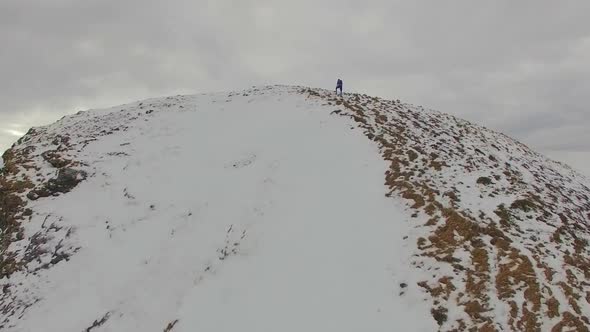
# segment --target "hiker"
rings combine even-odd
[[[340,96],[342,96],[343,91],[342,89],[343,85],[343,81],[340,79],[338,79],[337,82],[336,91],[336,95],[338,95],[338,90],[340,90]]]

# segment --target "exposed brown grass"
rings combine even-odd
[[[547,312],[546,310],[547,317],[552,318],[559,317],[559,303],[555,297],[552,297],[547,300],[546,304],[547,308]]]
[[[539,268],[543,270],[544,275],[547,280],[547,281],[551,282],[553,281],[553,277],[556,272],[551,268],[544,262],[543,262],[539,256],[540,255],[534,254],[533,257],[537,264],[537,268]]]
[[[577,302],[578,299],[580,299],[580,295],[575,292],[573,287],[572,287],[568,284],[562,281],[561,281],[557,283],[563,291],[567,299],[570,306],[577,314],[581,314],[580,308]]]
[[[517,289],[524,287],[524,297],[532,306],[532,313],[528,308],[523,305],[521,319],[516,325],[527,330],[531,329],[536,330],[539,326],[536,313],[540,312],[541,304],[541,297],[540,286],[537,280],[536,275],[531,262],[528,257],[519,253],[516,249],[512,249],[505,257],[509,258],[509,263],[499,264],[499,271],[496,277],[496,288],[499,299],[508,299],[513,298]]]
[[[488,311],[488,309],[484,308],[480,302],[480,301],[476,300],[472,300],[465,303],[464,304],[464,311],[474,320],[478,320],[483,319],[482,314]]]
[[[425,205],[425,201],[422,195],[413,190],[407,190],[403,192],[402,193],[402,197],[406,199],[413,200],[414,204],[410,207],[417,209],[422,207]]]
[[[448,191],[444,193],[443,196],[448,197],[450,199],[452,203],[456,203],[460,201],[458,197],[455,192],[456,191]]]
[[[439,252],[448,252],[449,250],[453,251],[463,243],[472,239],[478,229],[476,224],[462,215],[458,212],[452,209],[444,209],[442,212],[445,219],[444,225],[435,230],[432,236],[429,237],[430,242],[439,249]]]
[[[433,216],[439,209],[439,208],[436,203],[430,202],[426,207],[425,205],[424,210],[429,216]]]
[[[477,157],[465,157],[465,172],[480,170],[480,163],[495,168],[489,176],[477,178],[477,183],[486,186],[494,184],[492,178],[499,182],[504,175],[511,185],[495,188],[491,196],[517,193],[523,197],[506,206],[499,205],[494,216],[476,215],[460,209],[460,199],[456,184],[443,182],[444,191],[441,195],[427,179],[441,178],[435,171],[442,171],[456,154],[465,155],[470,150],[461,144],[464,139],[478,130],[473,125],[458,122],[459,129],[442,127],[437,119],[430,118],[426,124],[420,112],[407,110],[399,103],[377,103],[363,96],[354,94],[341,103],[335,98],[329,101],[347,108],[340,115],[351,117],[371,140],[379,144],[383,158],[391,164],[385,174],[385,185],[390,189],[386,196],[398,195],[409,200],[409,206],[416,210],[414,216],[421,210],[429,217],[425,225],[434,230],[429,236],[418,237],[416,244],[422,255],[452,266],[455,274],[434,277],[418,283],[433,299],[434,306],[431,313],[441,327],[447,319],[447,312],[441,303],[453,297],[460,303],[471,320],[463,319],[457,321],[460,331],[467,330],[495,331],[492,317],[488,317],[490,288],[494,281],[498,298],[510,306],[509,326],[515,331],[539,331],[541,324],[539,317],[546,315],[555,318],[559,316],[559,309],[569,306],[578,315],[580,295],[567,303],[559,303],[551,292],[555,272],[542,259],[551,248],[539,242],[534,249],[516,249],[511,238],[516,234],[525,234],[525,230],[519,228],[523,211],[527,218],[553,225],[554,208],[562,202],[570,199],[567,190],[546,182],[547,188],[554,194],[552,206],[536,194],[543,189],[533,188],[522,194],[525,176],[512,165],[476,148]],[[589,232],[589,227],[584,228],[579,216],[590,219],[590,203],[583,214],[579,212],[563,215],[561,227],[557,227],[550,239],[554,244],[573,245],[574,252],[566,252],[564,262],[590,281],[590,266],[588,258],[588,243],[576,236],[576,232]],[[584,323],[584,317],[565,314],[560,329],[570,329]],[[574,288],[587,287],[572,273],[568,274],[568,284]],[[427,131],[432,138],[426,146],[412,127]],[[458,250],[470,252],[471,262],[461,261],[456,254]],[[513,300],[517,292],[523,292],[526,302],[518,304]],[[440,137],[444,129],[453,137],[449,143]],[[451,280],[462,280],[465,288],[457,290]],[[530,170],[537,181],[544,181],[540,173]],[[491,144],[496,150],[510,152],[503,147]],[[590,305],[590,292],[583,292],[586,300]],[[490,263],[496,266],[496,273],[492,274]],[[531,165],[522,165],[528,170]],[[416,263],[419,268],[424,263]]]
[[[0,237],[0,279],[9,276],[13,273],[21,268],[21,264],[17,262],[14,253],[8,252],[8,248],[14,239],[21,239],[23,236],[23,231],[21,225],[22,215],[25,209],[26,203],[20,196],[26,189],[34,186],[29,179],[25,177],[25,180],[12,180],[13,177],[19,173],[18,165],[24,161],[28,155],[26,151],[17,151],[12,148],[3,153],[3,158],[6,166],[3,173],[0,176],[0,228],[1,232]],[[32,151],[29,148],[28,152]]]
[[[552,332],[572,331],[583,332],[588,332],[589,330],[588,328],[581,319],[571,313],[566,311],[562,315],[562,320],[552,328]]]
[[[500,204],[494,212],[500,219],[500,225],[505,229],[509,228],[511,224],[511,221],[512,217],[510,213],[505,207],[503,204]]]
[[[564,257],[564,263],[571,266],[575,267],[583,272],[586,279],[590,279],[590,260],[584,255],[580,255],[575,253],[571,254],[572,255],[566,254]]]

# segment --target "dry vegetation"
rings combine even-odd
[[[33,296],[20,297],[15,291],[18,285],[12,284],[12,275],[18,273],[26,275],[37,273],[69,259],[79,248],[68,241],[74,229],[64,224],[59,216],[48,215],[40,216],[29,206],[32,201],[45,197],[58,196],[71,190],[87,177],[87,173],[83,169],[88,166],[75,160],[75,156],[98,136],[108,135],[127,128],[118,121],[110,127],[97,123],[72,139],[69,134],[62,135],[55,132],[74,132],[81,129],[75,117],[66,120],[62,120],[53,126],[60,130],[52,131],[51,126],[32,129],[6,152],[2,156],[5,165],[0,176],[0,279],[2,283],[2,293],[0,293],[0,313],[4,319],[0,323],[0,329],[10,326],[11,319],[22,317],[27,309],[40,299]],[[36,230],[28,229],[30,236],[25,236],[25,229],[34,217],[39,221]],[[82,118],[83,114],[79,112],[78,117]]]
[[[309,98],[320,98],[337,108],[333,114],[352,118],[371,140],[379,144],[384,159],[391,163],[385,174],[385,184],[389,189],[387,196],[396,195],[408,200],[408,205],[423,216],[424,223],[415,226],[423,231],[423,236],[415,238],[420,253],[413,265],[417,267],[440,266],[434,270],[452,272],[433,273],[431,279],[419,281],[418,285],[432,297],[432,316],[444,331],[502,331],[507,329],[517,331],[567,330],[588,331],[590,306],[590,263],[588,250],[590,206],[590,189],[581,183],[574,172],[533,152],[523,145],[507,137],[444,114],[437,114],[394,101],[389,101],[357,94],[339,98],[328,92],[302,89]],[[449,320],[447,308],[452,304],[461,306],[469,319]],[[498,202],[491,211],[473,210],[477,202]],[[506,322],[497,316],[496,303],[503,305],[510,314]],[[479,174],[471,184],[463,183],[472,174]],[[466,202],[462,201],[463,194],[470,199]],[[525,173],[534,180],[525,179]]]

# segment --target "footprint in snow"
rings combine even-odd
[[[251,154],[241,159],[235,161],[226,166],[226,168],[230,168],[229,167],[233,168],[238,169],[249,166],[250,165],[256,160],[256,156],[255,154]]]

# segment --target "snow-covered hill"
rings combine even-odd
[[[4,175],[0,177],[1,276],[0,327],[8,331],[420,331],[588,330],[590,309],[590,262],[589,257],[590,181],[563,165],[549,160],[508,137],[450,116],[394,101],[353,94],[338,99],[329,91],[299,87],[275,86],[228,93],[160,98],[65,117],[53,125],[33,129],[4,155]]]

